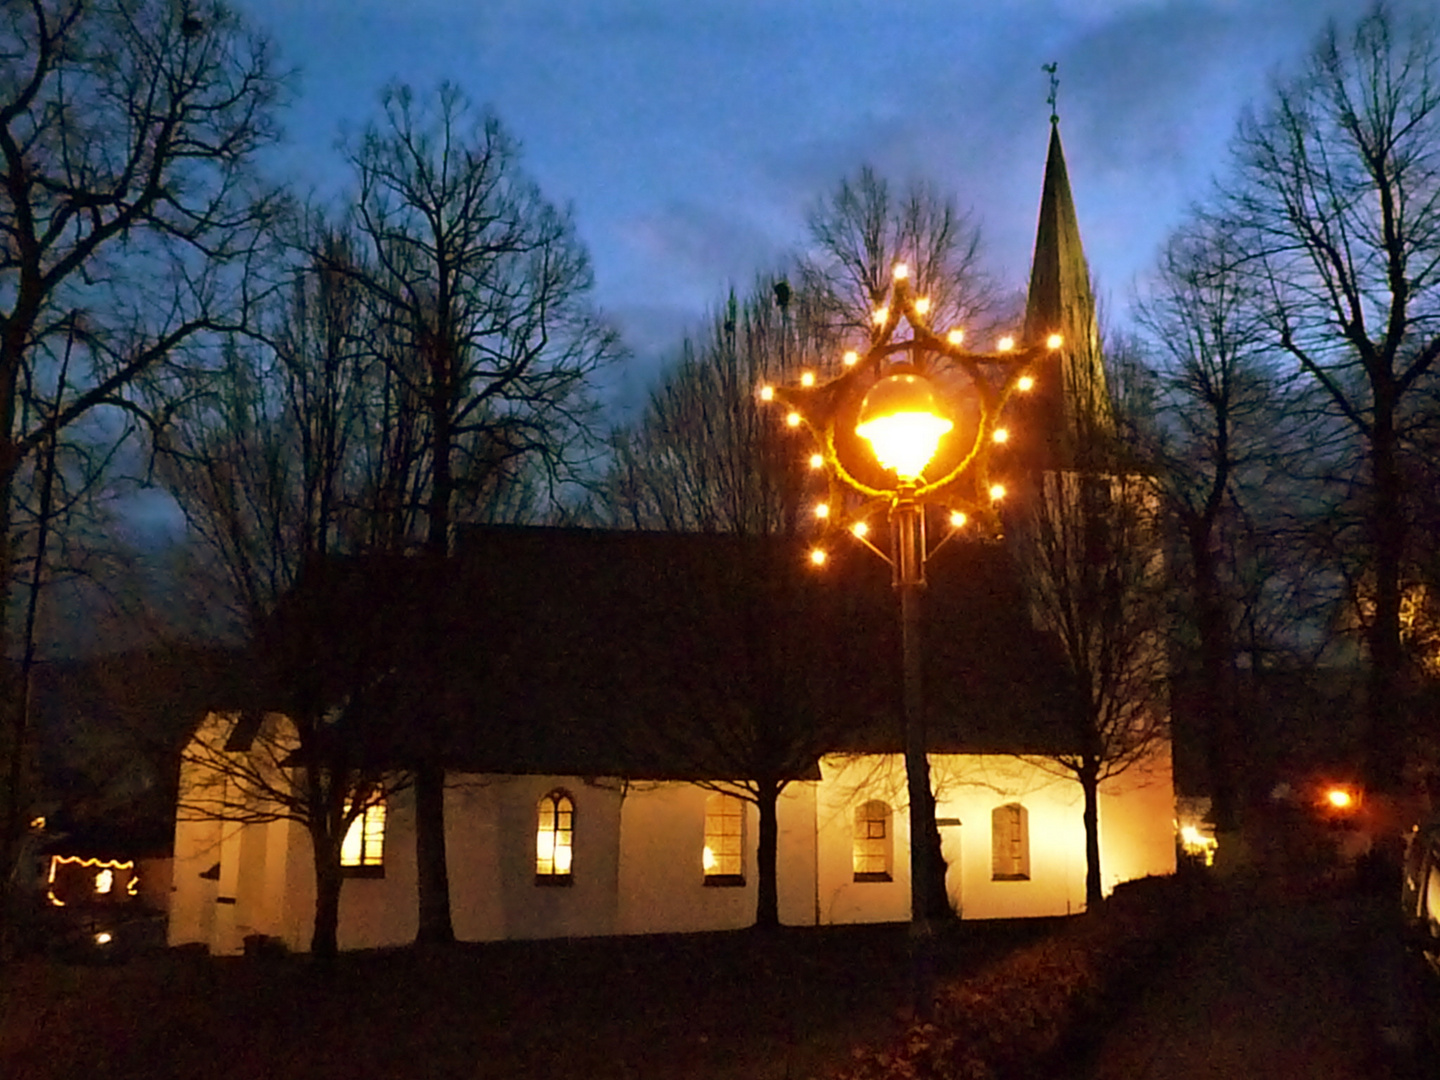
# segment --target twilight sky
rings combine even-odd
[[[578,229],[594,260],[598,302],[620,325],[638,360],[618,390],[621,402],[637,401],[659,356],[734,283],[742,287],[802,240],[807,207],[866,162],[894,180],[927,178],[977,214],[992,269],[1017,289],[1027,273],[1048,130],[1044,62],[1059,61],[1061,129],[1087,253],[1112,315],[1120,317],[1160,243],[1223,162],[1226,142],[1246,101],[1263,100],[1270,73],[1298,65],[1329,16],[1347,25],[1369,6],[1364,0],[604,0],[235,0],[300,72],[297,98],[286,119],[285,174],[325,192],[344,188],[335,138],[378,115],[378,92],[387,81],[405,81],[424,93],[446,78],[495,111],[524,145],[524,165],[550,200],[573,205]],[[1420,8],[1419,0],[1395,0],[1397,11]]]

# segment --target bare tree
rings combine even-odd
[[[431,556],[444,557],[451,549],[457,520],[482,518],[498,482],[524,468],[544,478],[550,497],[583,475],[597,444],[592,436],[597,417],[590,392],[592,376],[620,356],[616,335],[590,308],[591,268],[568,215],[547,202],[519,169],[519,146],[493,115],[475,113],[455,87],[445,85],[428,104],[418,103],[408,87],[391,88],[383,97],[384,121],[370,127],[349,153],[358,184],[353,220],[365,247],[363,263],[334,260],[333,269],[350,277],[368,297],[395,346],[385,359],[402,395],[415,404],[422,459],[422,480],[411,488],[425,519],[421,545]],[[434,756],[416,764],[417,852],[420,898],[419,943],[453,941],[443,836],[443,769]],[[444,717],[426,718],[437,730]]]
[[[1093,909],[1102,899],[1099,835],[1099,790],[1101,783],[1136,766],[1168,747],[1167,652],[1159,505],[1149,478],[1119,470],[1113,473],[1047,472],[1022,524],[1016,550],[1037,624],[1055,633],[1074,688],[1064,718],[1073,750],[1033,761],[1039,767],[1073,777],[1083,789],[1086,842],[1086,902]]]
[[[821,344],[791,321],[791,290],[784,278],[761,277],[742,300],[732,292],[723,307],[711,316],[701,338],[686,338],[671,366],[663,372],[635,426],[612,435],[615,459],[609,483],[612,516],[631,526],[679,531],[730,532],[752,535],[795,535],[806,466],[801,441],[777,423],[758,397],[762,385],[794,379],[801,368],[821,363]]]
[[[867,165],[852,179],[844,179],[834,191],[816,203],[808,219],[809,243],[800,262],[800,318],[824,328],[833,336],[868,341],[872,311],[886,300],[896,262],[906,262],[916,295],[929,298],[932,326],[984,330],[998,313],[997,289],[982,267],[981,232],[971,217],[931,185],[915,180],[897,195],[889,181]]]
[[[743,300],[732,292],[723,307],[712,315],[701,339],[686,338],[674,365],[663,374],[636,426],[611,436],[616,456],[608,486],[610,516],[632,527],[685,532],[729,533],[756,539],[723,548],[733,565],[714,568],[726,581],[710,598],[719,623],[734,615],[745,624],[735,637],[743,644],[723,682],[696,692],[729,698],[734,705],[693,723],[642,729],[644,737],[665,746],[677,757],[721,767],[736,779],[706,785],[755,804],[759,818],[756,926],[771,927],[779,923],[777,875],[778,799],[790,781],[804,774],[816,757],[823,724],[799,686],[789,655],[793,636],[784,627],[795,620],[798,598],[793,581],[795,554],[781,539],[779,548],[760,539],[797,536],[807,470],[802,444],[765,409],[758,396],[761,385],[793,378],[801,367],[818,364],[819,344],[792,321],[790,286],[784,278],[760,277]]]
[[[248,294],[245,272],[277,200],[254,180],[253,159],[275,136],[272,115],[282,87],[265,44],[221,3],[158,0],[32,0],[5,4],[0,12],[0,326],[0,643],[7,632],[15,499],[24,466],[66,429],[101,409],[139,410],[136,380],[209,334],[241,321]],[[24,709],[9,709],[6,777],[17,776],[27,740]],[[22,796],[13,782],[8,793],[0,855],[13,849],[23,813]],[[85,332],[74,337],[74,361],[62,371],[53,363],[78,321]],[[25,413],[23,398],[38,388],[51,406]]]
[[[1234,547],[1250,537],[1244,521],[1252,514],[1279,451],[1284,414],[1271,343],[1255,316],[1248,280],[1235,269],[1240,256],[1230,237],[1199,225],[1174,235],[1162,254],[1158,275],[1138,314],[1156,356],[1151,401],[1119,410],[1121,416],[1140,421],[1126,434],[1152,464],[1159,494],[1179,533],[1179,558],[1167,568],[1186,598],[1180,605],[1194,634],[1193,663],[1186,664],[1206,733],[1213,820],[1225,832],[1236,829],[1241,748],[1236,680],[1237,628],[1246,599],[1242,556]]]
[[[230,342],[224,367],[192,394],[157,440],[161,473],[223,582],[209,595],[226,599],[249,645],[248,661],[262,676],[244,704],[250,715],[212,718],[187,749],[189,788],[180,794],[184,815],[244,823],[285,819],[301,823],[310,835],[317,888],[313,952],[323,958],[335,955],[341,884],[340,851],[347,830],[364,807],[408,782],[404,775],[365,758],[366,739],[381,725],[381,703],[394,704],[401,669],[375,619],[380,590],[363,599],[338,588],[324,570],[326,559],[358,549],[386,511],[372,485],[373,444],[393,437],[370,424],[372,413],[383,412],[386,387],[362,291],[330,265],[347,257],[348,239],[317,224],[314,244],[325,257],[299,269],[273,320],[258,337]],[[245,752],[234,751],[231,736],[239,723],[253,735]]]
[[[1238,263],[1270,339],[1319,389],[1360,450],[1364,502],[1359,540],[1366,557],[1365,578],[1373,592],[1373,616],[1367,620],[1369,738],[1367,772],[1378,790],[1393,790],[1399,782],[1404,691],[1401,604],[1406,563],[1411,554],[1413,509],[1407,496],[1406,461],[1411,451],[1409,403],[1432,381],[1440,351],[1440,51],[1433,22],[1403,25],[1384,4],[1375,6],[1345,34],[1331,24],[1298,74],[1277,84],[1266,109],[1241,121],[1234,147],[1234,164],[1215,217],[1245,255]]]

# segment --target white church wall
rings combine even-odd
[[[633,784],[625,797],[621,832],[618,930],[620,934],[735,929],[753,924],[756,901],[755,852],[758,818],[754,807],[746,803],[744,822],[744,885],[705,886],[702,857],[705,844],[705,802],[709,792],[688,783]]]
[[[1078,782],[1009,755],[930,755],[951,904],[967,919],[1065,915],[1083,911],[1085,878],[1083,800]],[[824,758],[817,800],[821,922],[899,921],[909,918],[909,826],[903,757],[898,754]],[[1101,808],[1101,861],[1106,893],[1122,880],[1174,871],[1173,800],[1167,753],[1103,786]],[[856,881],[854,861],[855,810],[869,799],[880,799],[892,808],[893,850],[890,882]],[[1025,809],[1029,865],[1025,880],[997,879],[993,866],[992,813],[1012,803]]]
[[[1175,800],[1170,746],[1166,743],[1152,755],[1131,769],[1101,785],[1099,811],[1102,848],[1101,873],[1103,885],[1107,895],[1118,883],[1153,874],[1172,874],[1176,868]]]
[[[1072,781],[1055,776],[1028,762],[1005,755],[932,755],[932,773],[937,791],[937,818],[961,822],[940,829],[947,848],[959,855],[948,860],[947,885],[952,901],[966,919],[1033,917],[1071,914],[1083,909],[1083,865],[1084,837],[1080,788]],[[1025,811],[1030,876],[1025,880],[996,879],[994,863],[993,814],[1000,807],[1019,804]]]
[[[515,939],[613,934],[616,921],[616,883],[620,854],[620,794],[616,787],[563,776],[492,777],[495,830],[493,848],[498,858],[498,876],[488,878],[452,870],[452,895],[458,883],[469,889],[500,888],[503,917],[501,936]],[[549,791],[564,791],[574,806],[571,884],[567,885],[539,885],[536,872],[536,842],[539,802]],[[451,828],[463,827],[459,820]]]
[[[748,802],[744,809],[744,884],[707,887],[703,871],[706,790],[690,784],[587,783],[571,776],[451,776],[445,796],[453,926],[461,941],[737,929],[751,925],[756,914],[758,813]],[[1083,910],[1085,868],[1081,794],[1078,783],[1005,755],[931,755],[951,899],[966,919],[1060,915]],[[779,808],[778,883],[781,922],[790,925],[907,920],[909,916],[909,838],[902,756],[825,757],[820,782],[793,783],[782,793]],[[314,915],[314,876],[308,835],[299,824],[283,821],[241,827],[209,821],[177,822],[170,943],[204,942],[216,953],[238,953],[250,932],[280,937],[292,950],[308,950]],[[1105,783],[1101,806],[1102,867],[1106,892],[1127,878],[1174,871],[1173,799],[1168,751],[1134,772]],[[387,808],[382,877],[349,877],[342,888],[338,944],[343,949],[404,945],[413,940],[417,924],[413,793],[392,796]],[[558,788],[574,803],[573,882],[567,886],[537,886],[535,872],[537,811],[540,798]],[[855,809],[870,798],[889,804],[890,881],[855,881]],[[990,815],[1011,802],[1025,807],[1029,858],[1027,880],[994,880]],[[219,882],[198,876],[219,862]]]

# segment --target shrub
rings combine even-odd
[[[1078,918],[1050,939],[1020,950],[973,977],[941,984],[937,989],[934,1022],[912,1024],[899,1040],[881,1049],[858,1048],[849,1066],[834,1076],[838,1080],[1004,1080],[1032,1075],[1076,1039],[1086,1026],[1100,1021],[1105,1010],[1133,991],[1154,966],[1164,948],[1214,913],[1213,898],[1203,883],[1172,878],[1148,878],[1119,887],[1100,911]]]

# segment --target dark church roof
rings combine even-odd
[[[397,761],[436,751],[451,768],[474,771],[658,778],[749,777],[757,760],[770,761],[787,776],[812,775],[818,753],[901,750],[898,604],[885,563],[857,546],[820,572],[807,568],[798,543],[727,535],[489,526],[468,532],[461,554],[442,563],[393,558],[338,560],[318,571],[302,589],[337,596],[348,636],[372,620],[396,649],[379,666],[405,670],[418,687],[404,695],[409,714],[386,723],[376,745]],[[1054,752],[1066,746],[1060,712],[1066,685],[1050,639],[1032,630],[1008,554],[1002,546],[955,544],[936,557],[924,603],[925,690],[932,752]]]
[[[1093,295],[1057,122],[1052,122],[1026,309],[1024,338],[1027,343],[1041,343],[1053,333],[1061,334],[1064,344],[1037,365],[1035,391],[1011,403],[1020,430],[1034,433],[1033,451],[1022,464],[1035,471],[1076,469],[1076,445],[1083,445],[1083,425],[1097,419],[1108,426],[1109,411],[1101,345]]]

